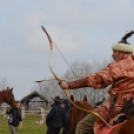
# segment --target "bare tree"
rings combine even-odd
[[[54,97],[58,95],[58,96],[63,97],[64,95],[63,96],[63,91],[61,89],[58,85],[58,81],[54,80],[51,80],[51,77],[50,80],[51,81],[45,81],[38,83],[38,89],[37,89],[39,93],[40,91],[40,95],[41,93],[44,97],[45,95],[45,97],[49,102],[49,103],[53,102]]]
[[[88,74],[92,74],[100,70],[105,67],[106,67],[107,62],[105,59],[104,63],[101,64],[101,63],[95,61],[91,64],[87,63],[88,62],[79,61],[75,61],[73,62],[68,70],[66,70],[65,74],[61,77],[65,80],[70,81],[77,80],[77,79],[86,77]],[[103,89],[94,90],[93,88],[89,87],[85,88],[82,88],[73,90],[69,90],[69,94],[73,94],[76,100],[82,100],[85,95],[87,95],[89,103],[93,105],[95,104],[95,102],[102,100],[107,92],[108,88],[101,90]],[[37,89],[41,94],[45,96],[47,100],[52,101],[54,97],[58,95],[63,98],[66,98],[64,91],[60,88],[57,81],[56,80],[52,80],[50,81],[45,81],[38,84],[38,89]]]
[[[100,63],[95,61],[91,64],[90,64],[86,62],[77,61],[73,62],[72,66],[71,64],[71,69],[68,69],[64,75],[65,79],[66,77],[68,82],[69,81],[76,80],[77,79],[86,77],[88,74],[92,74],[95,73],[105,67],[106,67],[106,65],[107,61],[105,60],[106,61],[102,64]],[[88,100],[92,105],[96,104],[94,103],[101,100],[105,97],[105,95],[107,92],[108,88],[101,90],[103,89],[94,90],[93,88],[89,87],[85,88],[82,88],[74,90],[69,90],[69,93],[74,95],[76,100],[81,100],[86,94],[88,98]],[[71,79],[69,79],[67,78],[71,77]],[[73,69],[73,73],[72,71]]]

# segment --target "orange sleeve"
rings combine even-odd
[[[98,89],[104,88],[108,86],[113,83],[113,79],[112,74],[108,65],[107,67],[100,71],[94,74],[91,74],[87,76],[87,79],[89,83],[88,83],[90,87],[94,87],[92,88],[97,89],[100,88]]]

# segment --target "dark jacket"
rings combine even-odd
[[[63,127],[64,123],[64,121],[65,123],[67,118],[66,115],[65,110],[61,107],[60,103],[55,103],[52,107],[52,108],[48,114],[46,120],[47,127],[52,128],[59,128]]]
[[[16,128],[19,124],[21,120],[22,122],[21,110],[20,112],[17,108],[13,108],[11,109],[6,111],[7,114],[10,114],[8,122],[9,124],[15,126]]]

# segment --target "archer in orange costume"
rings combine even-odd
[[[109,98],[101,104],[100,113],[103,118],[108,122],[111,122],[113,118],[114,117],[118,114],[125,103],[127,98],[133,98],[134,96],[134,59],[133,54],[132,54],[134,49],[133,48],[127,41],[127,38],[131,36],[134,32],[132,30],[131,32],[126,34],[122,39],[122,40],[112,46],[113,53],[112,56],[114,60],[114,62],[110,63],[107,67],[98,72],[94,74],[89,74],[86,78],[70,82],[64,81],[65,80],[60,81],[59,85],[64,89],[74,89],[84,87],[92,87],[95,89],[102,89],[110,85],[112,85],[108,92],[109,94]],[[96,134],[100,132],[101,127],[105,126],[105,124],[99,119],[98,118],[95,122],[94,127],[94,133]],[[110,107],[114,97],[114,93],[115,94],[117,95],[117,99],[113,109],[111,116],[109,120],[108,114]]]

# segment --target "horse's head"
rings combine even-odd
[[[87,115],[89,113],[85,112],[72,105],[71,107],[72,107],[72,113],[74,113],[72,115],[76,117],[79,117],[79,118],[77,118],[78,121],[80,121],[82,118],[85,117],[85,115]],[[88,102],[87,102],[87,97],[85,96],[82,101],[74,101],[73,95],[71,98],[72,101],[76,104],[77,106],[81,107],[81,108],[88,109],[90,108],[90,105],[88,104]],[[76,119],[76,118],[75,119]]]
[[[15,102],[14,96],[13,93],[13,88],[6,87],[8,88],[5,90],[5,94],[4,101],[5,102],[12,106],[14,106]]]

